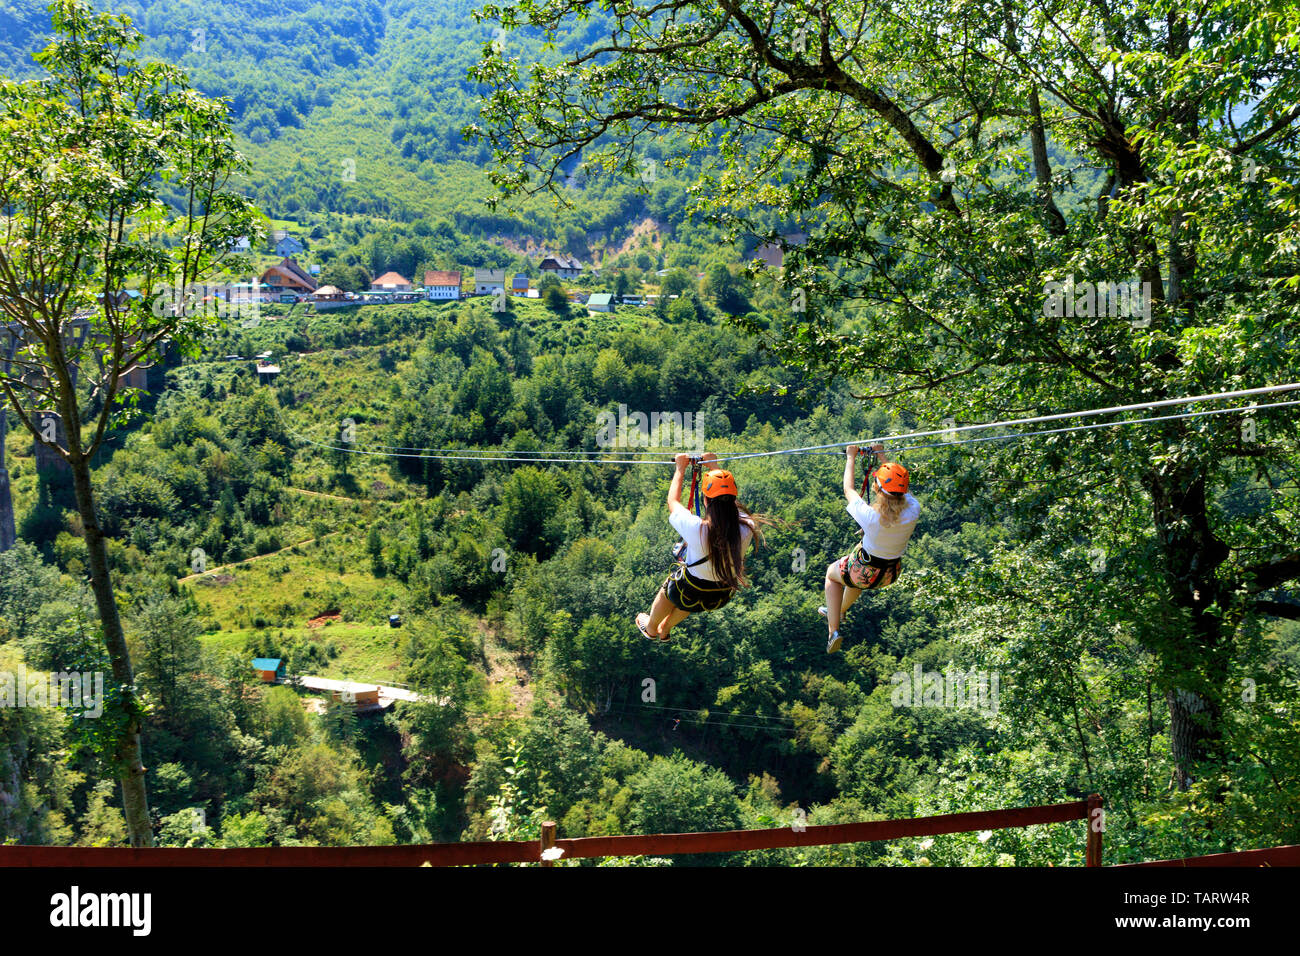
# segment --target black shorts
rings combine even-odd
[[[715,582],[697,578],[688,571],[685,566],[679,563],[663,584],[663,589],[671,603],[678,609],[692,613],[715,610],[727,604],[734,593],[734,589]]]

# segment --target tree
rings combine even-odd
[[[694,288],[695,283],[691,275],[683,269],[677,268],[669,271],[663,277],[660,284],[660,291],[663,297],[681,294]]]
[[[18,340],[11,371],[0,379],[0,389],[23,427],[67,462],[71,472],[103,641],[127,719],[106,757],[121,781],[127,830],[133,847],[152,844],[135,681],[118,608],[89,465],[111,428],[124,422],[139,397],[123,387],[128,374],[157,360],[163,343],[190,353],[210,321],[181,298],[219,265],[237,238],[255,231],[251,204],[229,189],[230,177],[245,165],[234,146],[225,105],[195,93],[182,71],[164,63],[143,63],[131,56],[141,40],[127,18],[97,13],[80,0],[59,0],[50,7],[56,36],[35,59],[48,75],[26,83],[0,79],[0,208],[7,214],[0,249],[0,302],[10,338]],[[140,289],[138,301],[124,295],[128,284]]]
[[[515,551],[534,554],[544,558],[548,557],[560,543],[561,529],[557,528],[554,520],[562,501],[560,487],[553,474],[525,465],[513,472],[503,485],[500,508],[500,526]]]
[[[149,596],[136,614],[133,623],[139,634],[140,667],[138,676],[141,689],[156,697],[163,718],[169,726],[180,726],[195,692],[190,678],[200,670],[201,649],[198,638],[200,625],[192,607],[182,600],[155,594]]]
[[[561,316],[568,314],[570,306],[568,297],[558,285],[554,285],[547,289],[544,295],[544,303],[547,308]]]
[[[712,297],[720,310],[733,314],[740,314],[750,311],[750,306],[740,283],[724,263],[716,263],[707,270],[705,282],[705,292]]]
[[[690,760],[678,751],[669,758],[655,757],[648,766],[627,781],[637,800],[631,814],[635,831],[642,834],[713,831],[735,829],[740,826],[740,807],[733,784],[723,773]]]
[[[808,242],[786,254],[782,281],[807,302],[771,327],[745,325],[788,364],[817,379],[849,378],[873,401],[895,403],[923,427],[1144,402],[1300,378],[1300,354],[1286,343],[1300,291],[1294,252],[1300,197],[1297,188],[1269,171],[1295,165],[1300,78],[1294,67],[1300,11],[1166,0],[1131,12],[1090,0],[1068,7],[1036,0],[951,6],[830,4],[811,17],[743,0],[670,0],[665,4],[612,10],[609,32],[566,62],[534,66],[522,86],[507,59],[489,51],[474,74],[490,86],[484,135],[503,157],[491,178],[505,194],[550,188],[552,171],[568,154],[630,170],[646,139],[662,146],[671,128],[685,128],[693,154],[717,157],[694,191],[696,209],[731,210],[729,233],[768,233],[758,220],[810,223]],[[987,453],[983,464],[1008,482],[999,515],[1038,529],[1050,547],[1105,550],[1108,572],[1126,581],[1119,623],[1157,657],[1179,787],[1224,762],[1225,709],[1241,705],[1229,673],[1235,647],[1260,615],[1300,616],[1293,605],[1267,596],[1300,578],[1295,521],[1272,507],[1263,521],[1233,521],[1223,507],[1237,484],[1257,476],[1272,488],[1295,466],[1294,427],[1260,413],[1264,440],[1248,437],[1241,420],[1171,419],[1151,428],[1095,431],[1075,440],[1023,442]],[[538,0],[514,22],[552,34],[574,6],[566,0]],[[1017,601],[1026,630],[1033,625],[1034,590],[1022,587]],[[850,332],[838,304],[856,298]]]

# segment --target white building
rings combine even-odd
[[[506,269],[495,270],[475,268],[474,276],[475,293],[480,295],[485,294],[492,294],[506,291]]]
[[[459,270],[445,271],[436,271],[426,271],[424,278],[425,296],[428,300],[439,301],[449,301],[461,299],[461,287],[462,277]]]

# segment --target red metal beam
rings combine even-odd
[[[1020,827],[1085,819],[1099,797],[1063,804],[955,814],[921,818],[816,826],[714,832],[596,837],[555,840],[553,828],[538,841],[456,843],[376,847],[191,848],[98,848],[31,846],[0,846],[0,866],[88,867],[275,867],[464,865],[537,862],[546,844],[562,848],[564,858],[728,852],[888,840],[908,837]]]
[[[1131,867],[1245,867],[1300,866],[1300,845],[1283,846],[1225,853],[1178,859],[1152,861],[1118,865]]]
[[[876,841],[959,832],[1010,828],[1085,819],[1088,811],[1087,800],[1074,803],[945,815],[932,817],[847,824],[808,826],[800,832],[790,828],[631,836],[592,837],[557,840],[555,845],[564,850],[564,858],[635,855],[660,855],[722,852]]]
[[[538,844],[533,841],[502,841],[390,846],[221,848],[151,848],[143,849],[116,847],[96,848],[41,846],[0,846],[0,867],[319,867],[340,866],[373,867],[430,865],[435,866],[535,862],[538,858]]]

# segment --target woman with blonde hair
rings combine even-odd
[[[826,617],[829,631],[827,653],[839,651],[842,640],[839,629],[843,615],[864,590],[886,587],[897,579],[903,555],[919,519],[921,505],[909,492],[909,476],[906,468],[886,458],[882,444],[872,445],[880,466],[870,480],[875,498],[869,506],[856,489],[854,470],[859,448],[854,445],[847,446],[843,485],[848,510],[863,532],[862,540],[852,553],[828,566],[824,582],[826,603],[818,612]]]
[[[668,642],[670,630],[692,613],[715,610],[727,604],[737,588],[748,586],[744,565],[744,551],[751,542],[761,543],[761,526],[771,520],[762,515],[753,514],[737,500],[737,486],[733,475],[728,471],[717,469],[704,472],[700,485],[705,509],[704,517],[695,514],[680,501],[686,468],[694,462],[691,455],[683,453],[675,456],[676,469],[667,497],[670,524],[682,537],[684,545],[677,564],[656,595],[650,612],[637,615],[636,622],[642,635],[652,640]],[[704,454],[701,463],[716,462],[716,455]]]

